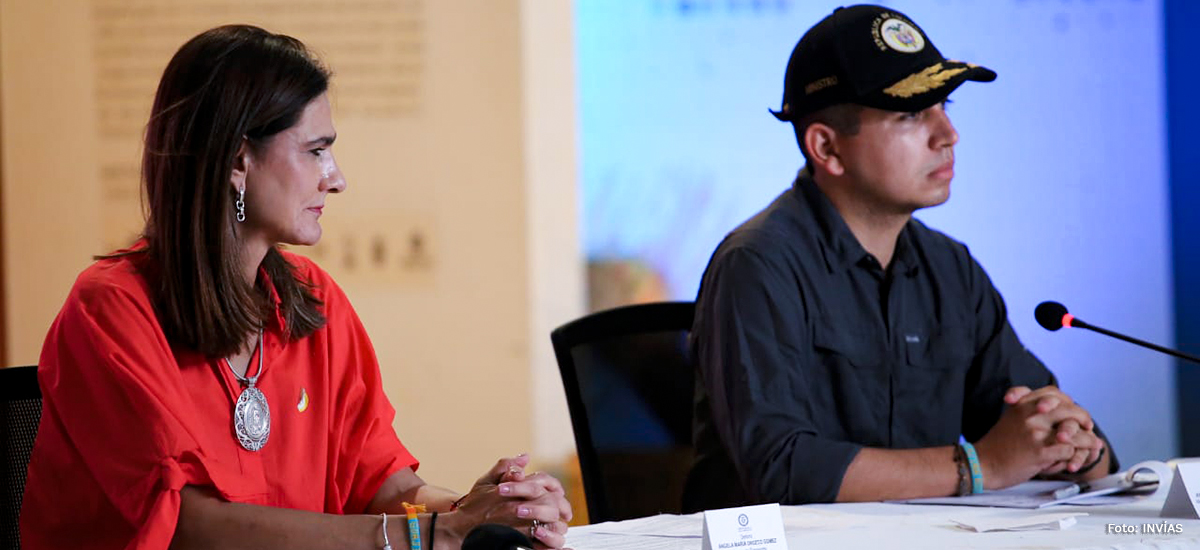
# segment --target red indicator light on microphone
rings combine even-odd
[[[1071,327],[1074,317],[1071,313],[1067,313],[1063,315],[1062,322],[1062,327]]]

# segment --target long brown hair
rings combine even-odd
[[[146,130],[142,172],[148,216],[142,236],[147,242],[145,267],[160,324],[172,345],[180,345],[213,356],[229,355],[243,347],[247,335],[266,325],[275,313],[261,278],[258,289],[244,281],[235,226],[235,198],[230,179],[238,149],[244,138],[255,146],[297,123],[305,107],[328,89],[330,73],[300,41],[253,26],[229,25],[207,30],[184,44],[169,62],[160,82]],[[279,251],[272,246],[261,264],[278,294],[280,311],[290,339],[305,337],[325,324],[320,302]]]

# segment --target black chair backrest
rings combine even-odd
[[[683,485],[692,460],[692,407],[694,372],[688,356],[687,337],[694,313],[693,302],[664,302],[621,307],[588,315],[557,328],[551,335],[568,402],[585,490],[589,522],[598,523],[680,511]]]
[[[41,393],[38,386],[36,365],[19,367],[0,368],[0,548],[16,550],[20,548],[18,521],[30,455],[37,432],[42,408]]]

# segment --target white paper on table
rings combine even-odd
[[[1135,477],[1144,473],[1159,481],[1153,493],[1149,495],[1140,491],[1116,494],[1112,492],[1125,490],[1126,486],[1115,486],[1099,491],[1090,491],[1059,499],[1052,496],[1055,490],[1071,485],[1071,482],[1036,480],[1027,482],[1005,489],[958,497],[944,497],[909,499],[891,502],[898,503],[1016,508],[1035,509],[1064,504],[1077,505],[1106,505],[1135,502],[1147,498],[1159,498],[1167,493],[1172,477],[1171,469],[1164,463],[1156,461],[1144,461],[1119,474],[1115,474],[1109,478],[1123,478],[1132,485]]]
[[[703,514],[682,515],[660,514],[660,515],[622,521],[619,525],[615,522],[607,522],[587,527],[587,532],[593,534],[679,538],[702,538],[703,526]]]
[[[1054,530],[1068,529],[1077,522],[1076,517],[1088,515],[1085,513],[1056,513],[1050,514],[989,516],[975,517],[967,519],[958,519],[950,518],[950,521],[963,527],[978,532],[1003,531]]]
[[[1053,500],[1051,494],[1054,490],[1067,486],[1070,482],[1056,481],[1039,481],[1030,481],[1005,489],[958,497],[944,497],[909,499],[893,502],[905,504],[922,504],[1020,508],[1035,509]]]
[[[682,542],[686,540],[678,537],[661,537],[642,535],[621,535],[609,533],[576,532],[574,528],[568,531],[566,546],[573,548],[585,548],[589,550],[608,550],[636,548],[640,550],[678,550],[682,544],[686,544],[685,548],[698,547],[700,536],[696,536],[697,542]]]

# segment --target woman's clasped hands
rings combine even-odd
[[[458,501],[453,514],[447,514],[440,521],[449,527],[453,525],[472,526],[491,523],[509,526],[527,535],[537,548],[563,548],[568,523],[573,517],[571,506],[567,500],[561,483],[554,477],[543,472],[526,473],[525,469],[529,463],[529,456],[523,453],[514,457],[501,459],[489,471],[479,478],[469,492]],[[464,537],[468,534],[455,528],[457,538]]]

